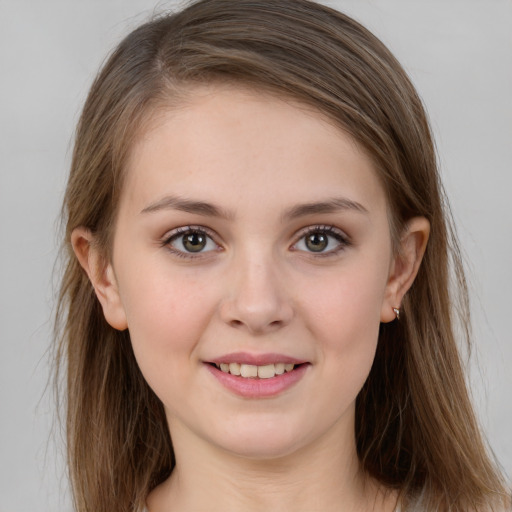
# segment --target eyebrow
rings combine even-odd
[[[177,210],[208,217],[217,217],[227,219],[232,219],[236,216],[231,212],[225,210],[207,202],[194,200],[171,195],[165,197],[150,204],[141,211],[141,214],[152,213],[164,210]],[[282,220],[292,220],[301,217],[314,214],[319,214],[334,213],[340,211],[353,211],[365,214],[369,213],[367,209],[358,202],[345,198],[331,198],[325,201],[308,203],[296,205],[283,213]]]
[[[364,214],[369,214],[368,210],[361,204],[347,198],[331,198],[325,201],[301,204],[293,207],[286,211],[283,215],[283,220],[292,220],[301,217],[314,214],[319,214],[334,213],[340,211],[352,211]]]
[[[156,212],[164,210],[177,210],[204,216],[218,217],[228,219],[233,218],[232,214],[210,203],[188,199],[176,196],[167,196],[145,207],[141,212],[143,214]]]

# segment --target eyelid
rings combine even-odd
[[[293,251],[297,251],[304,252],[316,257],[325,257],[334,255],[343,250],[351,245],[350,237],[342,230],[332,225],[312,225],[299,230],[294,237],[295,241],[290,248]],[[218,250],[222,250],[222,245],[217,241],[218,235],[212,229],[199,225],[188,225],[184,226],[180,226],[169,231],[163,236],[160,242],[162,247],[165,247],[174,254],[186,258],[198,258],[206,256],[208,253],[215,252],[212,250],[194,253],[182,251],[171,246],[172,241],[182,235],[191,232],[197,232],[202,233],[209,237],[217,247]],[[304,251],[300,249],[296,249],[296,245],[306,236],[310,233],[323,233],[336,239],[339,243],[335,248],[324,252],[315,253],[312,251]]]
[[[323,232],[337,236],[347,241],[349,240],[348,235],[342,230],[333,225],[329,224],[320,224],[316,225],[311,225],[306,227],[299,230],[296,236],[299,238],[310,233],[315,232]]]
[[[160,243],[162,247],[165,247],[174,254],[186,258],[196,258],[203,257],[207,254],[213,252],[212,250],[203,252],[203,251],[195,253],[182,251],[170,246],[173,240],[184,234],[191,232],[196,232],[201,233],[209,237],[214,242],[218,249],[223,248],[217,240],[218,237],[216,233],[207,227],[198,225],[187,225],[185,226],[180,226],[169,231],[163,236]]]
[[[334,255],[350,246],[351,242],[350,237],[342,230],[332,225],[311,225],[300,230],[295,236],[295,242],[291,245],[291,250],[301,251],[317,257],[325,257]],[[319,233],[319,232],[335,238],[339,243],[339,245],[333,249],[323,252],[314,253],[313,251],[303,251],[295,248],[298,243],[307,235],[313,233]]]
[[[183,225],[185,226],[180,226],[169,231],[162,237],[162,243],[167,243],[174,238],[182,234],[188,233],[189,231],[203,233],[207,235],[213,239],[217,238],[217,234],[212,230],[204,226],[198,225]]]

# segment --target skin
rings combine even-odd
[[[428,237],[429,225],[424,218],[412,218],[402,238],[400,259],[393,254],[385,194],[370,160],[348,135],[311,110],[292,102],[238,88],[218,85],[195,90],[183,107],[163,113],[135,144],[130,157],[115,230],[112,261],[105,262],[86,228],[75,229],[72,239],[74,250],[92,281],[108,322],[117,329],[128,329],[140,370],[164,404],[178,464],[170,478],[151,493],[147,501],[150,512],[202,510],[393,511],[396,498],[360,472],[354,438],[355,400],[372,366],[380,322],[396,321],[394,310],[415,278]],[[309,363],[300,381],[275,397],[243,398],[222,386],[205,363],[226,354],[242,351],[251,354],[280,353]],[[208,237],[203,251],[188,254],[175,230],[191,226],[206,228]],[[176,199],[206,202],[220,211],[183,211],[183,205],[176,209]],[[324,250],[314,253],[306,243],[305,230],[309,228],[329,242]],[[330,202],[333,198],[345,200],[342,208],[299,210],[297,206]]]

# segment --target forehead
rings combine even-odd
[[[126,181],[122,201],[143,208],[146,203],[166,194],[192,196],[207,199],[217,197],[220,201],[242,206],[250,202],[262,205],[278,198],[283,207],[288,203],[309,201],[331,196],[333,188],[379,205],[383,204],[383,191],[371,160],[352,137],[318,111],[295,100],[248,88],[229,85],[194,87],[179,103],[157,110],[133,146],[128,160]]]

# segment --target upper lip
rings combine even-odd
[[[286,355],[276,353],[256,354],[252,354],[244,352],[237,352],[223,355],[215,358],[207,362],[216,364],[227,363],[235,363],[258,366],[262,366],[279,363],[292,364],[302,364],[307,362],[307,361]]]

